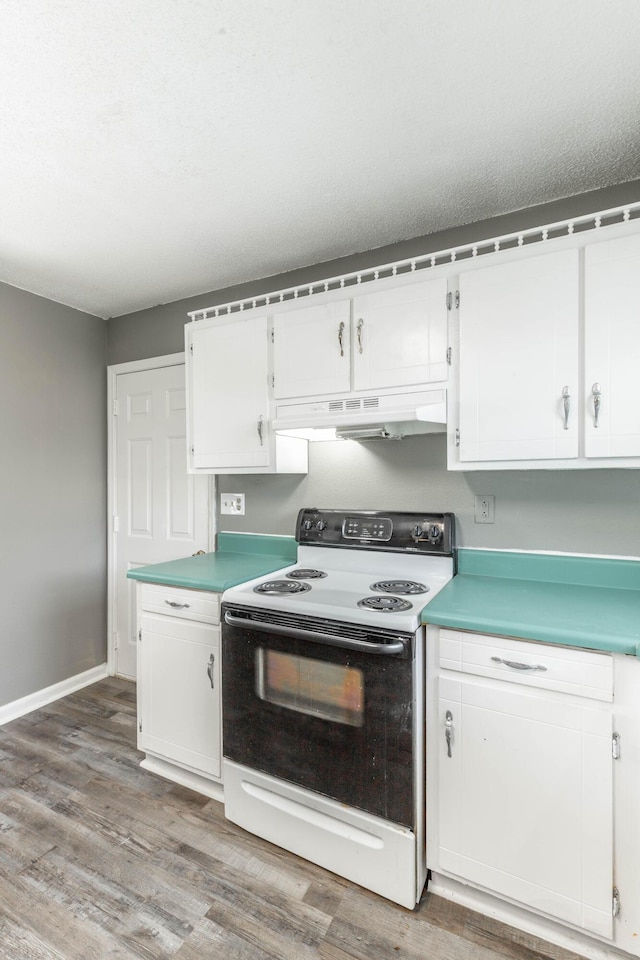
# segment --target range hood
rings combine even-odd
[[[276,402],[273,426],[277,432],[314,439],[316,430],[320,435],[318,439],[346,438],[351,439],[398,438],[409,435],[442,432],[446,431],[446,390],[444,386],[436,389],[402,393],[383,394],[369,393],[365,394],[325,397],[308,400],[281,400]]]

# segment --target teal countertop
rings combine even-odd
[[[458,553],[458,573],[423,610],[422,622],[472,631],[640,656],[640,561],[632,560],[462,549]]]
[[[217,592],[222,592],[227,588],[295,563],[297,555],[297,544],[294,538],[245,534],[219,533],[217,552],[205,554],[134,568],[128,572],[127,577],[135,580]]]

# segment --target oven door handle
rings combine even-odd
[[[336,647],[380,655],[397,655],[405,651],[405,642],[401,640],[389,643],[374,643],[336,636],[315,631],[303,631],[284,625],[270,624],[234,616],[228,612],[225,612],[225,621],[228,625],[275,634],[279,634],[300,639],[308,639]]]

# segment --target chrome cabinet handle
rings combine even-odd
[[[592,385],[592,390],[594,413],[594,427],[598,429],[599,423],[599,418],[601,403],[601,399],[602,393],[600,384],[597,382]]]
[[[564,386],[562,393],[563,400],[564,422],[564,429],[568,431],[569,425],[568,427],[570,408],[570,391],[568,386]]]
[[[179,609],[187,608],[190,606],[189,603],[184,602],[180,602],[165,600],[164,602],[171,607]]]
[[[496,656],[492,656],[491,659],[494,662],[503,664],[513,669],[527,671],[537,671],[546,672],[547,668],[543,665],[527,664],[515,661],[506,660]]]
[[[445,716],[445,739],[447,747],[447,755],[450,759],[452,756],[452,752],[451,747],[453,735],[453,717],[451,711],[447,709]]]
[[[340,350],[340,356],[344,358],[343,338],[345,326],[345,322],[340,322],[338,333],[338,339]]]
[[[264,445],[263,434],[263,424],[264,420],[263,415],[260,415],[257,422],[257,430],[260,443],[261,447]]]
[[[213,675],[214,663],[214,654],[211,652],[207,667],[207,674],[209,678],[211,686],[211,689],[214,689],[214,679]]]
[[[362,334],[364,323],[364,319],[360,318],[357,325],[357,334],[359,354],[363,354]]]

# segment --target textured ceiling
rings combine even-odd
[[[105,318],[600,187],[640,177],[640,2],[634,0],[288,0],[4,0],[0,5],[0,280]]]

